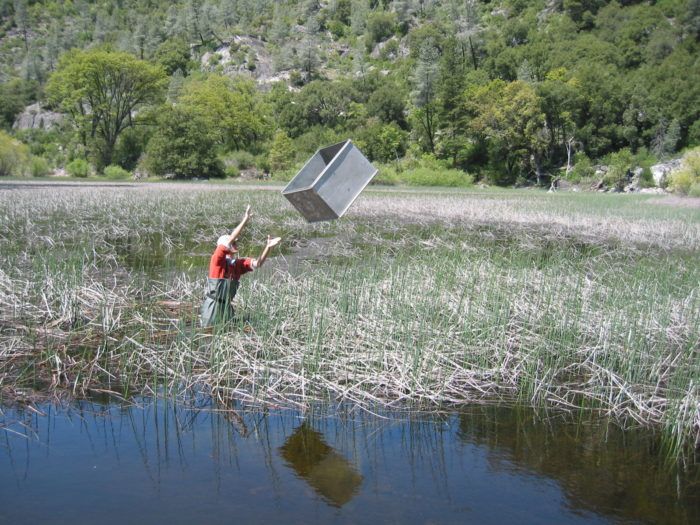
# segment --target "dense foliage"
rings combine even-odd
[[[399,174],[425,155],[443,162],[446,168],[467,171],[492,183],[546,182],[564,167],[581,164],[578,170],[566,169],[566,174],[582,174],[587,166],[625,149],[635,158],[663,159],[700,142],[700,0],[616,1],[588,0],[329,0],[180,0],[164,4],[146,0],[70,1],[0,0],[0,122],[7,131],[25,106],[35,101],[71,115],[58,137],[48,139],[39,132],[23,135],[33,153],[59,167],[78,157],[88,159],[99,171],[113,163],[130,170],[138,166],[181,166],[180,176],[219,174],[220,160],[238,151],[249,151],[259,169],[289,172],[318,147],[350,137],[375,161],[389,164]],[[192,141],[178,136],[178,145],[163,143],[170,133],[162,127],[187,114],[203,128],[177,123],[182,132],[207,136],[205,143],[184,151]]]

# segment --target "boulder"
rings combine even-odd
[[[654,165],[650,168],[654,182],[657,187],[664,187],[667,183],[669,175],[681,169],[682,165],[682,159],[676,159]]]
[[[23,112],[18,115],[13,125],[13,129],[19,130],[34,129],[41,129],[48,130],[54,127],[59,127],[65,118],[63,114],[41,108],[39,102],[26,107]]]

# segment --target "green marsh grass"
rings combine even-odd
[[[117,187],[14,188],[0,190],[0,342],[0,389],[9,400],[26,391],[78,396],[95,390],[125,397],[164,390],[176,396],[192,388],[204,389],[220,400],[235,399],[244,403],[305,408],[320,401],[337,406],[438,409],[468,403],[483,402],[601,413],[621,425],[651,427],[664,435],[670,457],[685,457],[697,447],[700,434],[700,213],[697,208],[664,205],[658,197],[584,194],[547,194],[533,191],[367,190],[341,221],[307,224],[276,191],[239,189],[224,185],[161,184]],[[236,300],[238,316],[230,325],[212,330],[199,329],[197,314],[214,239],[234,226],[248,203],[255,215],[243,239],[241,253],[257,255],[268,232],[284,237],[284,245],[262,270],[244,278]]]

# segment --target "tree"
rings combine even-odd
[[[361,35],[365,29],[368,9],[366,0],[352,0],[351,7],[350,21],[352,30],[355,35]]]
[[[282,130],[278,130],[273,137],[269,153],[269,162],[271,171],[273,172],[283,171],[290,168],[295,158],[295,151],[293,143],[286,133]]]
[[[439,55],[438,50],[432,40],[426,40],[423,44],[413,77],[414,90],[412,93],[415,109],[413,116],[419,124],[422,134],[426,141],[426,149],[432,153],[435,153],[435,142],[437,107],[437,95],[439,75],[438,64]]]
[[[463,107],[462,96],[466,86],[466,73],[467,63],[463,58],[460,43],[457,38],[451,37],[445,40],[439,63],[440,80],[437,86],[437,99],[436,103],[441,135],[441,155],[452,158],[452,165],[456,166],[464,148],[464,138],[460,128]]]
[[[297,138],[314,126],[323,126],[329,128],[334,128],[345,124],[349,118],[351,101],[356,94],[350,87],[338,82],[315,80],[304,86],[298,94],[287,93],[285,88],[273,90],[271,96],[276,120],[292,138]]]
[[[164,106],[159,113],[158,126],[154,135],[148,143],[147,152],[147,169],[154,174],[160,176],[171,174],[178,178],[208,177],[218,177],[223,175],[223,169],[216,155],[217,134],[216,130],[212,129],[210,120],[198,112],[195,108],[183,106]]]
[[[34,81],[28,81],[16,78],[0,84],[0,128],[11,128],[18,114],[32,101],[36,99],[37,83]]]
[[[571,165],[572,156],[575,150],[579,148],[577,124],[580,120],[581,113],[584,102],[577,82],[565,68],[557,68],[548,73],[543,81],[535,86],[545,118],[548,135],[548,151],[551,158],[554,162],[562,162],[565,156],[567,161],[567,166]]]
[[[156,50],[153,57],[156,62],[162,65],[168,75],[172,75],[179,69],[183,75],[186,75],[188,70],[192,64],[190,56],[190,48],[186,41],[180,38],[171,38],[160,44]]]
[[[406,149],[406,145],[407,133],[400,129],[395,123],[386,124],[370,119],[369,125],[363,127],[357,135],[357,142],[362,151],[366,153],[369,159],[373,161],[387,162],[397,160],[405,155]]]
[[[143,106],[160,101],[168,80],[162,68],[140,60],[129,54],[100,49],[85,51],[74,50],[65,54],[59,62],[57,70],[50,77],[46,87],[46,93],[50,102],[69,114],[81,137],[84,146],[94,148],[99,169],[111,164],[115,145],[121,133],[126,129],[134,125],[136,114]]]
[[[309,80],[313,77],[321,64],[321,62],[318,51],[318,44],[314,35],[307,35],[302,42],[297,51],[298,62],[297,65],[306,75],[306,79]]]
[[[381,42],[393,34],[396,27],[396,15],[393,13],[380,11],[378,12],[371,13],[367,19],[366,40],[366,46],[368,51],[371,51],[375,43]]]
[[[22,35],[25,49],[25,53],[29,51],[28,37],[29,27],[29,19],[26,0],[15,0],[14,5],[14,12],[15,10],[14,19],[15,23]]]
[[[393,82],[384,82],[379,88],[374,90],[367,101],[367,111],[369,115],[376,117],[384,123],[389,123],[394,122],[403,128],[407,127],[405,116],[405,103],[403,90]]]
[[[532,86],[520,81],[508,83],[501,80],[495,80],[486,85],[474,88],[468,93],[467,104],[473,116],[470,123],[473,132],[486,138],[489,145],[491,161],[494,166],[502,166],[505,170],[505,177],[498,182],[513,183],[518,175],[523,176],[532,168],[540,179],[540,159],[545,147],[545,117],[541,110],[540,102]]]
[[[0,177],[7,176],[23,176],[29,173],[29,161],[30,155],[28,147],[4,132],[0,130]]]
[[[216,133],[218,142],[231,149],[253,148],[268,137],[270,132],[270,123],[269,112],[259,98],[253,81],[241,78],[233,80],[223,76],[213,74],[204,80],[192,82],[186,85],[180,99],[180,103],[195,108],[199,114],[208,120],[210,128]]]

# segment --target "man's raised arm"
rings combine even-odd
[[[246,224],[249,220],[252,215],[251,210],[250,212],[251,207],[249,204],[246,208],[244,215],[241,221],[234,229],[231,234],[232,240],[236,240],[241,233]]]
[[[263,264],[267,257],[271,249],[277,245],[281,241],[280,237],[271,238],[269,235],[267,241],[262,253],[255,261],[255,267],[258,268]]]

